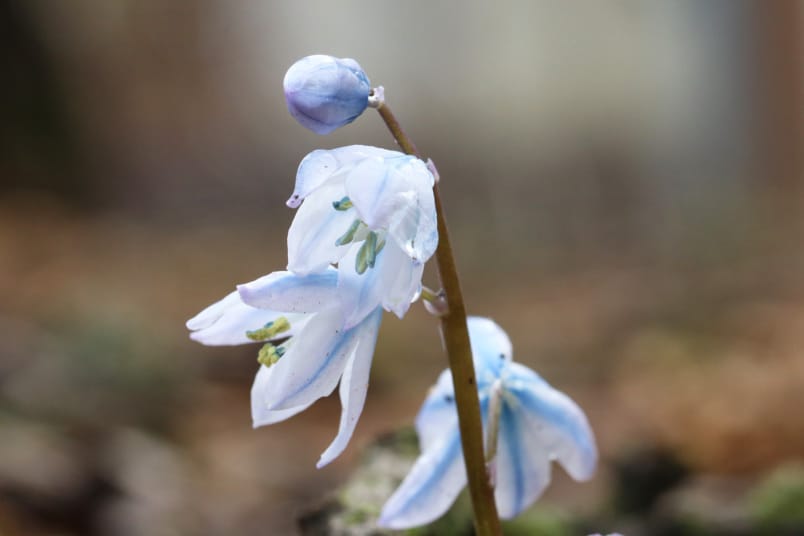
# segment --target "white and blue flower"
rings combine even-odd
[[[345,309],[349,311],[346,322],[347,328],[361,321],[364,316],[380,306],[401,318],[420,293],[424,264],[434,253],[438,243],[435,203],[433,193],[434,177],[425,164],[417,158],[394,151],[367,146],[356,145],[330,150],[317,150],[306,156],[299,166],[294,192],[286,204],[293,208],[299,207],[288,234],[288,270],[303,275],[319,272],[332,264],[338,264],[338,290]]]
[[[263,344],[258,360],[262,362],[251,391],[252,416],[255,427],[280,422],[304,410],[317,400],[332,393],[339,381],[342,410],[338,434],[319,460],[318,467],[322,467],[338,456],[348,444],[363,408],[368,386],[370,368],[383,311],[378,306],[353,326],[345,327],[344,312],[338,297],[338,271],[332,267],[318,273],[302,276],[287,272],[276,272],[243,285],[220,301],[208,307],[187,323],[193,339],[208,345],[231,345],[259,342]]]
[[[557,460],[575,480],[586,480],[592,477],[597,461],[597,451],[593,434],[582,410],[567,396],[551,387],[536,373],[524,366],[512,361],[512,346],[505,332],[490,319],[470,317],[468,322],[484,427],[488,431],[491,422],[498,426],[495,437],[488,438],[487,451],[497,452],[492,462],[495,485],[495,498],[500,516],[505,519],[514,517],[535,502],[550,482],[550,460]],[[454,406],[452,378],[449,371],[444,371],[421,408],[416,423],[422,453],[405,479],[383,508],[379,521],[380,526],[398,529],[413,527],[431,522],[447,511],[465,485],[467,480],[461,448],[456,410]]]

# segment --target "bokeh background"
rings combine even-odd
[[[417,305],[403,322],[387,315],[378,344],[367,405],[350,448],[337,462],[318,472],[314,462],[336,432],[340,405],[334,396],[284,424],[252,431],[248,401],[256,348],[211,349],[189,342],[183,321],[242,282],[286,266],[285,233],[294,213],[284,207],[301,157],[313,149],[360,143],[393,147],[391,138],[373,112],[327,138],[305,131],[287,114],[280,85],[285,69],[299,57],[317,52],[357,58],[374,84],[384,84],[389,102],[419,147],[437,162],[469,309],[501,322],[515,342],[515,356],[583,405],[598,436],[603,463],[593,482],[578,486],[556,467],[554,485],[532,512],[554,519],[550,534],[567,534],[573,518],[596,519],[600,530],[644,534],[682,533],[761,534],[804,533],[804,293],[802,244],[804,8],[796,1],[427,2],[95,1],[1,0],[0,13],[0,534],[137,535],[295,534],[297,516],[312,509],[350,475],[366,445],[379,435],[408,424],[445,361],[434,321]]]

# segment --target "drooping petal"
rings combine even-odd
[[[399,152],[366,145],[353,145],[329,150],[316,150],[310,153],[302,160],[297,171],[296,180],[293,193],[286,203],[290,208],[297,208],[303,200],[321,186],[328,182],[342,182],[345,175],[356,163],[363,159],[371,157],[391,157],[402,156]]]
[[[384,284],[381,278],[383,274],[381,269],[383,260],[386,253],[384,248],[377,257],[375,267],[367,269],[364,273],[358,274],[355,268],[356,260],[362,244],[358,243],[352,245],[347,253],[338,264],[338,296],[345,315],[345,327],[348,329],[358,324],[380,304],[381,306],[384,289]]]
[[[506,382],[506,386],[516,397],[521,407],[522,427],[529,433],[532,444],[539,444],[548,458],[558,460],[569,474],[576,480],[586,480],[592,477],[597,463],[597,449],[593,433],[584,413],[574,401],[539,378],[542,381],[512,382]],[[518,378],[536,374],[516,362],[509,365]]]
[[[382,309],[378,308],[359,325],[354,328],[356,332],[357,345],[347,364],[340,382],[339,394],[342,407],[340,422],[337,436],[321,456],[317,464],[318,469],[325,466],[342,453],[352,436],[356,425],[364,406],[368,387],[370,369],[382,316]]]
[[[466,484],[467,480],[460,444],[460,437],[456,426],[452,428],[443,430],[439,440],[421,454],[403,482],[384,506],[378,521],[379,526],[394,529],[404,529],[428,523],[443,515],[453,503],[460,492]]]
[[[338,211],[331,204],[345,197],[345,192],[341,184],[326,184],[307,198],[298,210],[289,230],[287,239],[288,251],[288,270],[303,275],[321,271],[339,260],[348,251],[348,246],[336,244],[338,240],[348,230],[356,216],[353,210]]]
[[[512,345],[510,339],[500,326],[490,319],[481,317],[469,316],[467,322],[474,361],[479,383],[490,383],[499,376],[502,368],[512,361]]]
[[[286,203],[290,208],[297,208],[302,202],[307,197],[314,191],[321,186],[337,172],[339,167],[337,160],[331,151],[318,149],[308,154],[301,162],[298,168],[294,190],[291,196]]]
[[[273,367],[267,367],[263,365],[259,369],[255,378],[251,391],[251,404],[253,427],[255,428],[280,422],[289,418],[307,409],[313,402],[306,404],[283,410],[277,410],[273,411],[269,410],[266,400],[270,399],[270,393],[266,390],[269,379],[273,372]]]
[[[245,332],[256,330],[283,316],[287,318],[290,323],[290,329],[279,334],[276,338],[284,338],[294,335],[301,330],[308,319],[305,315],[291,314],[265,309],[258,309],[243,303],[237,291],[234,291],[221,300],[205,309],[187,322],[187,327],[192,330],[189,337],[196,341],[209,346],[221,346],[247,344],[256,342],[247,336]]]
[[[405,252],[413,260],[424,263],[432,256],[436,249],[438,244],[437,218],[433,190],[433,179],[432,175],[423,162],[417,159],[412,159],[405,162],[394,171],[404,176],[409,185],[409,189],[404,195],[407,202],[403,205],[403,209],[394,212],[388,223],[388,234]]]
[[[381,271],[381,278],[383,287],[382,304],[383,308],[393,313],[400,319],[406,314],[412,302],[417,299],[421,291],[421,281],[425,264],[409,259],[396,243],[387,243],[381,255],[385,255],[376,270]]]
[[[338,295],[343,308],[346,313],[346,328],[354,326],[378,306],[383,306],[387,310],[402,318],[407,311],[411,302],[418,297],[421,287],[421,277],[424,267],[412,261],[393,243],[386,243],[376,258],[374,267],[368,269],[362,274],[356,273],[355,264],[362,244],[355,244],[341,260],[338,267]]]
[[[253,307],[269,309],[280,311],[300,313],[312,313],[333,306],[337,299],[337,270],[329,266],[322,272],[302,276],[286,271],[274,272],[249,283],[238,285],[238,291],[243,302]]]
[[[542,449],[542,445],[531,440],[526,427],[530,424],[522,419],[520,408],[514,407],[504,402],[501,409],[496,462],[496,476],[495,499],[500,517],[504,519],[509,519],[517,515],[536,501],[550,482],[550,459]]]
[[[445,430],[451,429],[457,425],[457,411],[454,399],[454,387],[450,370],[445,370],[440,375],[437,382],[431,389],[416,418],[415,425],[421,450],[426,451],[433,445],[437,443],[438,439],[443,436]]]
[[[344,330],[341,310],[337,307],[314,314],[310,320],[281,359],[273,366],[275,370],[269,379],[266,388],[272,399],[268,405],[270,410],[288,409],[297,406],[306,404],[330,394],[334,389],[344,370],[347,359],[357,343],[354,330]]]

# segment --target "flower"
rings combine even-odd
[[[370,89],[369,79],[355,60],[347,58],[340,59],[325,55],[311,55],[299,60],[290,67],[285,76],[283,83],[285,96],[289,112],[303,126],[319,134],[327,134],[353,121],[367,108]]]
[[[318,399],[331,394],[340,379],[341,417],[338,434],[322,455],[317,466],[322,467],[338,456],[348,444],[363,408],[368,386],[369,372],[383,311],[378,306],[353,326],[344,327],[344,312],[337,294],[338,271],[331,267],[321,272],[303,276],[284,271],[276,272],[239,286],[237,290],[204,310],[186,323],[193,339],[207,345],[232,345],[257,342],[264,343],[258,358],[261,364],[251,391],[252,418],[255,427],[280,422],[304,410]]]
[[[493,462],[496,483],[495,498],[500,516],[505,519],[512,518],[536,501],[550,481],[550,461],[556,458],[575,480],[591,479],[597,460],[597,452],[592,432],[582,411],[570,398],[551,387],[535,372],[512,361],[512,346],[505,332],[490,319],[470,317],[468,322],[484,426],[487,432],[491,424],[499,425],[498,434],[486,448],[497,452]],[[454,402],[451,373],[447,370],[443,372],[421,408],[416,423],[422,453],[405,479],[385,505],[378,522],[381,526],[397,529],[407,528],[428,523],[446,512],[467,481]]]
[[[419,293],[424,263],[433,255],[438,243],[435,203],[432,190],[434,183],[433,175],[422,160],[399,152],[368,146],[354,145],[330,150],[316,150],[306,156],[299,165],[294,192],[286,204],[298,210],[288,233],[288,270],[303,275],[319,272],[331,264],[338,263],[338,292],[346,310],[351,311],[345,324],[350,328],[379,305],[402,318]]]

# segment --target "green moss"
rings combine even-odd
[[[768,534],[795,529],[804,530],[804,465],[796,465],[784,466],[771,474],[750,496],[749,503],[752,516],[763,532]]]

